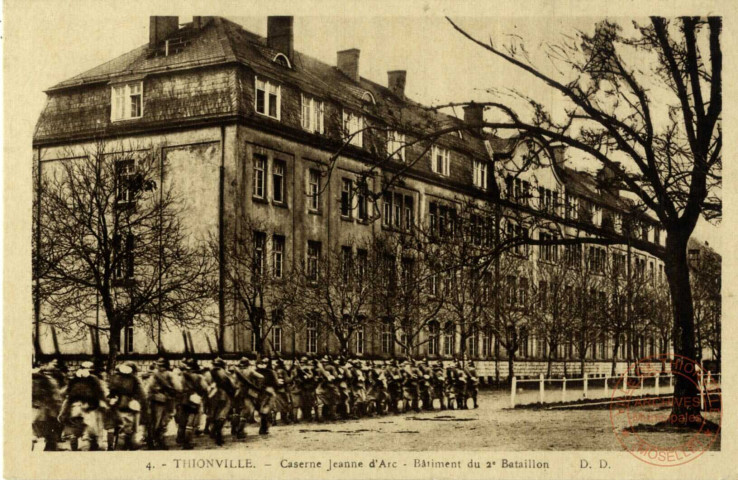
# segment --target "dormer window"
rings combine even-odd
[[[255,76],[255,109],[257,113],[279,120],[280,120],[281,100],[281,87],[273,82]]]
[[[301,121],[303,129],[307,131],[320,134],[324,133],[324,106],[323,102],[304,94],[301,95],[302,116]]]
[[[433,172],[445,176],[450,176],[450,154],[449,150],[441,147],[433,146],[432,151],[431,166]]]
[[[487,190],[487,181],[488,167],[486,163],[480,160],[474,160],[473,179],[474,185],[478,188],[483,190]]]
[[[387,132],[387,153],[389,157],[401,162],[405,163],[405,134],[391,130]]]
[[[112,97],[111,114],[111,121],[115,121],[131,119],[141,118],[143,113],[143,81],[133,82],[112,86],[111,99]]]
[[[281,53],[277,53],[272,61],[284,67],[292,69],[291,64],[287,56]]]
[[[371,103],[372,105],[376,105],[376,101],[374,97],[369,91],[363,93],[362,97],[362,101],[366,103]]]
[[[363,147],[363,139],[364,117],[345,110],[343,112],[343,122],[344,140],[353,146]]]

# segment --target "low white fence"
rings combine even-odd
[[[519,405],[564,403],[582,400],[610,399],[626,396],[636,396],[673,394],[674,388],[674,375],[665,373],[653,375],[629,376],[627,374],[614,376],[606,375],[589,376],[586,372],[582,378],[552,378],[546,379],[542,373],[537,379],[524,379],[512,378],[510,394],[510,404],[512,409]],[[720,374],[707,373],[698,373],[701,408],[704,408],[706,395],[720,388]],[[524,388],[524,385],[532,385],[532,388]]]

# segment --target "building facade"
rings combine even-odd
[[[464,201],[490,211],[497,207],[504,211],[496,235],[519,234],[526,226],[515,218],[546,218],[558,228],[530,224],[530,238],[599,236],[604,232],[634,239],[621,246],[583,245],[576,258],[604,277],[609,265],[622,264],[623,272],[638,268],[656,286],[664,284],[663,263],[637,249],[638,241],[664,245],[657,225],[645,215],[632,213],[632,206],[607,180],[606,171],[593,175],[568,168],[564,148],[545,146],[524,138],[501,139],[482,131],[483,106],[468,105],[462,120],[420,105],[404,96],[405,71],[390,71],[386,87],[360,76],[360,50],[338,51],[335,67],[295,51],[291,17],[268,17],[268,37],[264,39],[221,17],[197,17],[181,26],[177,17],[150,17],[150,43],[46,90],[48,98],[34,135],[34,160],[39,178],[52,174],[61,163],[78,157],[100,138],[120,148],[157,152],[166,168],[161,179],[183,194],[188,214],[182,221],[195,242],[218,239],[224,252],[235,231],[257,225],[270,241],[264,263],[276,277],[342,248],[355,256],[361,242],[388,233],[401,234],[420,226],[430,229]],[[225,352],[251,352],[255,346],[253,331],[243,319],[245,314],[221,274],[218,297],[204,314],[211,321],[191,331],[194,351],[207,353],[210,335],[219,332]],[[462,354],[483,360],[505,355],[494,335],[481,330],[465,338],[441,317],[429,325],[412,355],[449,358]],[[335,353],[339,345],[331,332],[308,320],[298,329],[272,327],[264,349],[284,354]],[[641,357],[668,349],[668,340],[642,330],[616,342],[602,331],[591,339],[590,359]],[[184,350],[183,336],[177,328],[137,329],[135,319],[121,343],[124,353],[144,355]],[[399,333],[370,321],[352,334],[350,352],[369,357],[386,357],[401,353],[392,340]],[[532,266],[524,288],[542,285],[537,265],[542,261],[554,263],[572,253],[559,246],[530,246],[520,258]],[[550,357],[546,343],[532,321],[521,335],[519,358],[542,359]],[[88,354],[90,341],[82,334],[61,338],[61,353]],[[40,305],[35,320],[42,349],[49,353],[52,343],[43,321],[45,307]],[[577,357],[565,342],[556,346],[556,359]],[[515,170],[504,166],[524,164],[532,155],[538,159],[533,167]],[[106,322],[99,310],[90,313],[91,322]],[[264,313],[272,316],[267,298]]]

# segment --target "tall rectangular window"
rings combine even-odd
[[[387,354],[391,353],[393,350],[394,342],[392,325],[390,321],[386,321],[382,323],[381,340],[381,345],[382,353]]]
[[[474,169],[473,174],[474,176],[473,181],[475,186],[483,190],[487,189],[488,182],[487,178],[488,166],[485,162],[478,160],[474,160]]]
[[[314,354],[317,353],[318,337],[318,323],[316,319],[315,314],[310,317],[307,322],[306,333],[306,353]]]
[[[433,321],[428,324],[428,355],[439,355],[439,325],[437,321]]]
[[[138,81],[112,87],[111,94],[112,103],[111,108],[111,121],[115,121],[139,118],[143,116],[143,81]]]
[[[286,169],[285,162],[278,160],[274,160],[273,164],[272,179],[272,195],[274,203],[285,203],[285,175]]]
[[[347,285],[351,282],[353,265],[353,255],[352,250],[350,246],[341,246],[341,271],[343,284]]]
[[[266,234],[263,232],[254,231],[254,273],[257,275],[263,275],[265,268],[265,260]]]
[[[115,163],[116,200],[118,204],[127,204],[135,201],[135,193],[133,180],[135,176],[135,162],[132,160],[120,160]]]
[[[444,340],[444,355],[449,356],[454,355],[454,331],[455,331],[453,323],[447,322],[444,328],[443,338]]]
[[[400,229],[402,228],[403,214],[403,195],[399,193],[394,193],[394,204],[393,223],[396,228]]]
[[[271,340],[272,348],[275,353],[282,353],[282,341],[283,333],[281,325],[273,325],[271,332]]]
[[[263,199],[265,191],[265,181],[266,159],[265,157],[259,155],[255,155],[253,160],[254,164],[253,175],[254,175],[253,182],[253,196],[257,198]]]
[[[433,146],[432,151],[432,155],[431,164],[433,172],[445,176],[450,176],[450,150],[437,146]]]
[[[255,89],[256,93],[255,100],[255,109],[257,113],[279,120],[281,107],[281,87],[271,81],[255,77]]]
[[[124,353],[132,353],[134,350],[134,326],[130,324],[125,327],[124,334]]]
[[[387,131],[387,152],[388,156],[398,161],[405,162],[405,135],[396,131]]]
[[[362,282],[366,279],[368,264],[368,254],[367,250],[363,249],[357,249],[357,253],[356,266],[357,270],[356,274],[358,282]]]
[[[404,220],[405,224],[404,225],[405,229],[412,229],[414,225],[414,206],[413,197],[405,194],[404,201],[404,208],[405,216]]]
[[[363,139],[364,117],[345,110],[343,112],[343,124],[344,140],[353,146],[363,147]]]
[[[314,211],[319,211],[320,187],[320,172],[314,169],[310,169],[308,173],[308,193],[309,197],[308,202],[308,206],[309,210]]]
[[[349,218],[351,217],[352,207],[352,188],[353,190],[352,180],[343,178],[342,180],[341,201],[340,208],[341,216]]]
[[[358,214],[358,219],[362,221],[368,220],[368,200],[367,196],[365,192],[362,188],[357,188],[356,191],[357,202]]]
[[[113,238],[113,248],[114,252],[113,269],[113,274],[116,280],[131,279],[134,274],[134,252],[135,236],[132,234],[115,234]]]
[[[272,237],[273,249],[273,273],[274,277],[279,279],[283,277],[284,260],[285,236],[275,235]]]
[[[309,279],[314,281],[318,279],[319,271],[319,262],[321,250],[321,243],[314,241],[308,241],[307,252],[307,274]]]
[[[365,330],[363,326],[356,329],[356,348],[355,353],[359,355],[364,355],[365,339]]]
[[[323,102],[304,94],[301,95],[302,113],[301,120],[302,128],[307,131],[320,134],[324,133],[324,106]]]

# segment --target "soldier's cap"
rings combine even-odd
[[[194,371],[199,369],[199,365],[197,360],[194,358],[188,358],[183,361],[183,367],[186,369]]]
[[[307,356],[303,356],[300,358],[300,362],[308,362],[308,358]]]
[[[221,368],[225,367],[225,362],[222,358],[218,357],[212,361],[212,365],[215,367],[221,367]]]
[[[84,368],[80,368],[75,372],[75,376],[79,378],[85,378],[90,376],[90,372],[89,369]]]
[[[120,364],[116,366],[117,371],[125,375],[133,374],[133,370],[130,365],[126,362]]]
[[[251,360],[244,356],[239,359],[238,365],[242,367],[247,367],[252,365]]]
[[[138,367],[135,362],[131,361],[128,361],[124,362],[124,365],[128,365],[131,369],[134,374],[138,372]]]
[[[160,367],[170,368],[170,363],[168,359],[161,357],[156,361],[156,365]]]
[[[94,363],[91,361],[85,361],[80,364],[80,368],[83,369],[93,369],[94,367]]]

